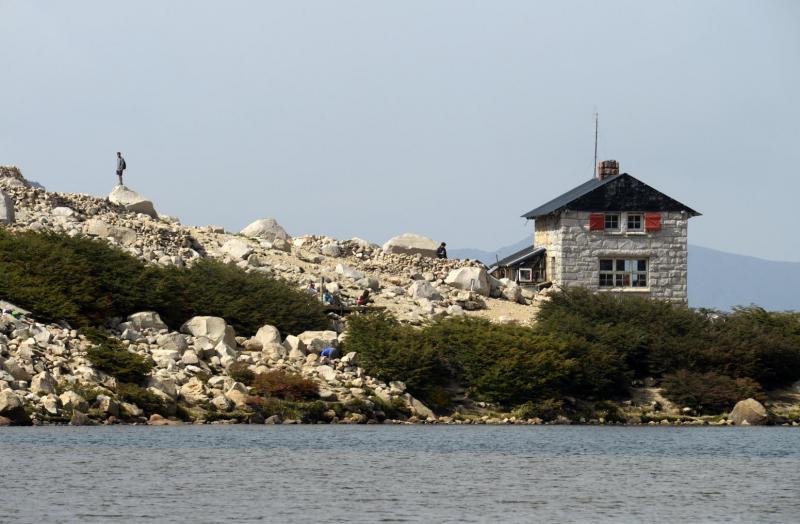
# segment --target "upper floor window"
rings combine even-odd
[[[604,230],[619,230],[620,226],[620,215],[616,213],[605,213],[604,218]]]
[[[627,231],[644,231],[644,224],[643,215],[640,213],[627,213]]]

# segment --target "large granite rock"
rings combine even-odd
[[[126,246],[134,244],[137,240],[137,235],[134,230],[126,227],[110,225],[99,219],[94,218],[87,221],[84,226],[86,234],[92,236],[97,236],[103,238],[112,238],[118,243]]]
[[[415,299],[442,300],[441,294],[428,282],[424,280],[418,280],[413,282],[407,291],[407,295]]]
[[[225,242],[220,248],[220,252],[225,255],[227,255],[234,259],[244,259],[252,253],[252,249],[245,240],[234,238]]]
[[[489,297],[491,289],[487,273],[484,268],[474,267],[464,267],[458,269],[452,270],[445,279],[445,283],[455,288],[468,291],[472,291],[480,295]]]
[[[144,329],[153,329],[158,330],[167,329],[167,325],[163,322],[158,313],[151,311],[144,311],[131,314],[127,318],[128,322],[136,329],[140,331]]]
[[[406,233],[392,238],[383,245],[383,250],[388,253],[399,254],[420,254],[427,257],[435,258],[438,246],[437,242],[429,238],[423,236],[410,233]]]
[[[223,318],[218,317],[204,316],[197,316],[192,318],[182,325],[180,331],[197,337],[204,337],[210,340],[215,346],[221,342],[232,348],[236,348],[235,332],[232,326],[228,326]]]
[[[240,231],[241,234],[248,237],[267,240],[271,242],[277,239],[286,240],[290,239],[290,238],[286,231],[279,225],[275,219],[271,218],[264,218],[253,222]]]
[[[253,338],[262,344],[262,348],[274,344],[281,344],[281,338],[279,330],[275,327],[270,325],[263,325],[257,332]]]
[[[0,189],[0,224],[12,224],[15,222],[15,218],[14,203],[10,197]]]
[[[43,371],[33,377],[30,386],[30,391],[41,396],[55,393],[56,389],[56,381],[52,375],[48,371]]]
[[[327,347],[338,347],[338,336],[335,331],[327,330],[325,331],[306,331],[298,335],[297,337],[305,346],[308,350],[317,352]]]
[[[10,389],[5,389],[0,392],[0,416],[10,420],[13,425],[29,425],[32,423],[24,409],[22,400]]]
[[[728,419],[737,425],[761,425],[767,423],[768,415],[766,408],[759,402],[753,398],[749,398],[738,402],[728,416]]]
[[[123,185],[117,185],[108,196],[110,202],[124,206],[128,210],[133,212],[146,214],[154,218],[158,216],[152,202],[148,200],[138,193],[130,189]]]

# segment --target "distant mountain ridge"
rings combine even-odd
[[[689,302],[691,307],[704,307],[727,310],[734,306],[755,304],[770,310],[800,310],[800,262],[787,262],[771,261],[749,256],[734,254],[694,245],[689,245]],[[467,258],[479,260],[490,266],[497,260],[522,249],[531,244],[531,238],[527,237],[518,243],[500,248],[495,252],[471,248],[449,250],[449,255],[455,258]]]

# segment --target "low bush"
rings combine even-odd
[[[112,376],[121,382],[139,385],[143,384],[153,367],[152,361],[129,351],[117,340],[109,337],[100,330],[88,328],[82,331],[94,345],[88,349],[87,356],[95,368]]]
[[[247,398],[247,404],[250,409],[255,412],[266,418],[273,416],[277,416],[283,419],[290,419],[299,420],[304,423],[316,423],[322,421],[327,421],[324,415],[325,412],[337,406],[341,409],[341,405],[330,405],[318,400],[308,402],[283,400],[278,398],[257,396],[254,395]]]
[[[386,418],[391,419],[404,419],[411,416],[411,412],[403,401],[398,397],[393,397],[390,401],[386,401],[376,396],[369,398],[375,406],[375,410],[383,412]]]
[[[702,414],[714,414],[731,410],[737,401],[750,397],[762,398],[760,384],[749,378],[733,378],[713,372],[699,373],[687,370],[680,370],[672,374],[667,374],[662,381],[663,393],[666,397],[681,407],[689,407]]]
[[[291,333],[326,328],[327,319],[319,302],[286,282],[260,273],[248,273],[235,266],[208,260],[200,261],[189,268],[147,266],[142,261],[101,241],[83,238],[26,232],[12,233],[0,228],[0,296],[34,312],[39,319],[52,322],[66,321],[78,327],[103,325],[109,317],[122,317],[140,310],[156,310],[169,325],[175,329],[193,315],[223,316],[240,334],[252,334],[265,324],[275,325],[282,332]]]
[[[523,419],[528,419],[539,418],[544,421],[550,421],[554,420],[560,415],[564,414],[564,404],[562,400],[550,398],[537,402],[529,401],[519,406],[514,412],[514,416]]]
[[[238,382],[240,382],[248,386],[252,385],[255,377],[255,373],[249,369],[249,365],[245,362],[235,362],[228,367],[227,372],[229,376]]]
[[[528,328],[496,325],[481,319],[447,319],[431,323],[420,330],[400,323],[388,314],[354,316],[350,321],[344,351],[357,351],[361,364],[368,373],[384,380],[403,380],[413,395],[428,403],[434,408],[445,407],[449,402],[447,390],[453,383],[466,385],[472,396],[501,404],[512,405],[535,399],[546,398],[562,390],[568,382],[576,363],[566,352],[566,347],[561,341],[539,334]]]
[[[275,370],[269,372],[257,374],[254,379],[252,389],[254,394],[262,396],[294,401],[303,400],[311,400],[319,397],[318,388],[316,383],[299,375],[279,370]]]
[[[164,416],[168,416],[169,414],[164,400],[153,392],[135,384],[125,383],[119,383],[116,389],[118,397],[124,401],[134,404],[143,410],[146,415],[150,415],[155,413]]]
[[[602,419],[606,422],[625,422],[626,420],[619,407],[614,403],[606,401],[599,401],[594,404],[592,417],[598,419]]]
[[[269,324],[275,326],[283,333],[297,333],[308,330],[326,329],[329,323],[319,301],[284,281],[261,273],[248,273],[234,265],[203,259],[189,268],[168,268],[161,270],[156,281],[156,292],[161,298],[162,305],[158,310],[168,324],[177,326],[189,318],[199,315],[218,316],[224,318],[241,334],[254,334],[262,325]]]
[[[786,385],[800,378],[800,314],[767,312],[759,308],[736,308],[732,313],[720,315],[655,300],[591,292],[581,289],[570,289],[557,293],[542,307],[534,327],[495,324],[476,318],[445,318],[414,329],[385,314],[359,316],[351,318],[344,351],[356,351],[367,372],[383,380],[403,380],[411,393],[436,409],[446,408],[454,385],[466,388],[471,398],[490,401],[508,407],[523,405],[530,412],[543,402],[570,397],[589,399],[614,399],[626,397],[632,378],[671,376],[668,397],[690,407],[701,406],[703,410],[728,409],[730,402],[758,393],[761,384],[770,387]],[[603,418],[614,420],[618,413],[608,410]]]

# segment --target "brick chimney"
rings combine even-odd
[[[599,180],[603,180],[609,177],[619,175],[619,163],[615,160],[605,160],[598,163],[597,168],[596,175]]]

